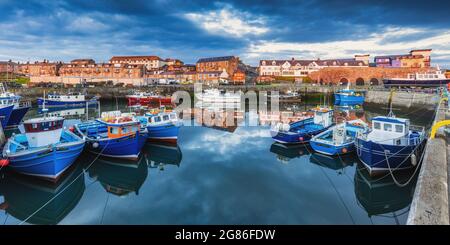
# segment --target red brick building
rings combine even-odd
[[[45,61],[32,63],[26,62],[28,63],[20,64],[19,67],[18,72],[29,76],[57,76],[59,75],[59,71],[60,67],[64,64],[61,62],[50,62],[47,60],[43,60]]]
[[[241,69],[237,69],[235,73],[233,74],[232,79],[231,79],[234,84],[245,84],[245,80],[246,78],[245,71],[244,73]]]
[[[110,63],[96,63],[89,60],[74,60],[69,64],[65,64],[60,67],[59,71],[59,75],[63,77],[69,77],[92,78],[142,78],[144,73],[144,65],[140,64],[126,64],[118,63],[114,64]]]
[[[237,69],[239,62],[239,58],[234,56],[223,56],[225,57],[220,57],[202,58],[197,61],[196,66],[196,70],[201,73],[204,72],[222,72],[224,69],[227,73],[231,78]]]

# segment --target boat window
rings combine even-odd
[[[386,123],[384,125],[384,131],[392,131],[392,124]]]
[[[378,122],[374,122],[374,128],[377,129],[381,129],[381,124]]]
[[[172,119],[176,119],[176,115],[174,114],[170,114],[170,118]]]
[[[401,139],[397,139],[396,141],[396,145],[401,145]]]
[[[37,124],[32,124],[32,126],[35,130],[37,128]]]
[[[115,127],[110,127],[110,133],[113,134],[118,134],[119,132],[118,133],[119,128]]]
[[[400,133],[404,132],[403,131],[403,125],[395,125],[395,132]]]
[[[129,128],[127,127],[122,127],[121,131],[122,129],[122,134],[126,134],[129,133]]]
[[[165,121],[169,120],[169,116],[167,115],[163,115],[163,120]]]
[[[154,117],[153,120],[155,122],[160,122],[161,120],[162,119],[158,116],[159,117]]]

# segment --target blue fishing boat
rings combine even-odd
[[[0,105],[13,105],[13,108],[7,121],[5,120],[6,121],[6,125],[1,125],[5,128],[3,129],[8,129],[17,127],[22,121],[25,115],[31,107],[31,103],[28,101],[21,101],[21,96],[15,94],[7,91],[6,90],[2,83],[0,83]],[[0,115],[1,117],[1,113],[0,111]]]
[[[372,119],[372,128],[358,133],[355,141],[356,151],[359,158],[368,170],[371,175],[381,172],[408,169],[417,165],[423,151],[426,142],[424,128],[414,129],[411,128],[409,119],[397,118],[391,113],[387,116],[379,116]]]
[[[355,151],[355,147],[354,143],[357,132],[363,131],[369,127],[365,122],[360,119],[349,121],[336,125],[321,133],[315,136],[310,140],[310,144],[313,150],[319,153],[332,156],[344,154]]]
[[[340,105],[348,105],[363,104],[364,102],[364,95],[361,93],[353,91],[355,90],[350,89],[349,84],[347,84],[347,88],[342,90],[340,90],[334,93],[335,103],[333,104]]]
[[[278,123],[272,126],[270,131],[273,139],[277,142],[285,144],[308,143],[313,136],[318,134],[330,128],[333,124],[333,110],[326,108],[313,108],[314,116],[309,118],[303,119],[299,121],[288,124],[282,123]]]
[[[25,133],[21,134],[13,134],[8,140],[3,150],[3,157],[9,161],[9,167],[20,173],[56,180],[64,171],[70,167],[83,150],[85,141],[81,138],[73,133],[69,130],[63,129],[64,118],[60,117],[45,117],[35,118],[27,120],[23,123]]]
[[[110,112],[103,112],[100,118],[93,121],[88,121],[74,125],[76,133],[85,139],[87,143],[86,146],[89,151],[104,157],[123,158],[133,160],[137,160],[139,156],[140,152],[146,141],[148,134],[146,129],[141,129],[139,121],[132,117],[123,115],[120,111],[112,111]]]
[[[86,99],[85,95],[78,93],[72,93],[64,94],[52,93],[45,96],[44,94],[44,97],[38,98],[37,103],[39,107],[43,107],[44,103],[46,108],[47,107],[49,108],[54,107],[85,107],[87,102],[89,106],[90,105],[98,103],[97,102],[96,98],[89,100]]]
[[[137,116],[137,118],[140,122],[142,127],[148,129],[148,138],[150,141],[154,141],[172,143],[176,143],[178,138],[179,130],[182,125],[182,123],[178,118],[176,113],[165,109],[161,109],[157,110],[154,109],[149,112],[144,114],[144,116]]]
[[[14,107],[13,105],[8,105],[0,104],[0,121],[3,129],[7,128],[6,127]]]

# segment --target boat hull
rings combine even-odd
[[[146,141],[147,136],[149,135],[145,134],[138,133],[134,135],[126,136],[120,138],[96,140],[87,140],[88,142],[86,145],[87,149],[92,152],[101,156],[107,157],[128,159],[133,160],[137,160],[139,156],[140,152]]]
[[[364,96],[350,95],[336,93],[334,94],[335,100],[335,104],[360,104],[364,103]]]
[[[138,105],[136,104],[143,105],[147,105],[153,103],[171,104],[171,98],[163,97],[128,97],[128,105]]]
[[[8,155],[9,165],[7,165],[19,173],[55,180],[68,169],[81,153],[84,147],[84,141],[80,140],[80,142],[74,144],[55,146],[51,148],[44,148],[37,150],[30,151],[30,153],[20,153]]]
[[[28,106],[24,107],[21,107],[13,109],[10,116],[6,126],[6,128],[13,128],[18,126],[21,122],[25,115],[28,111],[31,108]]]
[[[179,130],[179,129],[181,125],[179,125],[172,123],[162,125],[154,126],[151,125],[147,126],[148,134],[148,141],[159,142],[176,143],[178,138]]]
[[[85,104],[90,102],[86,100],[80,101],[61,101],[45,99],[45,107],[82,107],[87,105]],[[39,107],[43,107],[44,101],[44,99],[40,98],[38,98],[37,102]]]
[[[327,128],[324,128],[306,133],[298,133],[287,131],[288,132],[276,131],[271,131],[272,138],[277,142],[284,144],[296,144],[309,143],[312,137],[328,129],[330,127],[325,127]]]
[[[8,106],[7,106],[0,108],[0,121],[3,129],[5,129],[12,113],[14,105],[10,105]]]
[[[338,145],[328,144],[324,142],[318,142],[313,139],[309,142],[313,150],[319,153],[327,155],[334,156],[345,154],[352,152],[355,150],[354,142],[346,143],[347,144]]]
[[[419,161],[420,157],[422,154],[427,140],[423,140],[417,145],[410,145],[406,146],[402,145],[389,145],[381,144],[356,138],[355,143],[356,151],[359,159],[369,171],[372,176],[377,173],[384,172],[391,170],[401,170],[413,168],[415,165],[412,164],[411,154],[414,153],[416,157],[416,161]],[[385,150],[389,151],[385,155]]]
[[[444,79],[424,80],[413,80],[403,79],[405,80],[399,79],[384,79],[383,82],[384,86],[387,88],[394,86],[396,87],[399,86],[405,86],[426,87],[440,87],[447,86],[447,85],[450,81],[450,79]]]

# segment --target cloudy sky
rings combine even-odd
[[[252,1],[240,0],[236,1],[144,0],[66,0],[59,1],[47,0],[0,0],[0,60],[34,61],[43,59],[68,61],[74,58],[93,58],[99,62],[108,60],[112,55],[157,55],[164,58],[169,57],[179,58],[188,63],[193,63],[200,57],[231,55],[238,55],[245,63],[256,65],[259,59],[304,58],[308,59],[321,58],[342,58],[351,57],[355,54],[369,53],[372,55],[405,53],[414,48],[433,48],[432,63],[450,68],[450,1],[399,1],[383,0],[371,1],[367,0],[345,1],[341,0],[323,1],[310,0],[300,1]]]

